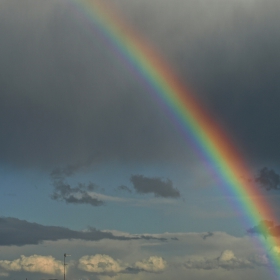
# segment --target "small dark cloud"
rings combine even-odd
[[[208,232],[208,233],[203,235],[202,238],[205,240],[209,237],[213,236],[215,234],[212,232]]]
[[[54,191],[51,196],[52,200],[65,201],[66,203],[77,204],[89,204],[92,206],[100,206],[104,204],[104,202],[97,198],[91,195],[90,192],[91,192],[98,187],[96,185],[92,183],[86,184],[79,183],[77,187],[73,188],[62,180],[57,180],[53,182],[54,187],[55,187]]]
[[[168,179],[165,181],[162,179],[157,177],[151,178],[145,177],[142,175],[132,175],[130,179],[137,193],[142,194],[150,193],[154,193],[155,196],[168,198],[168,197],[172,198],[176,198],[180,197],[180,193],[177,189],[173,187],[173,185],[172,181]]]
[[[260,184],[261,187],[266,189],[267,191],[271,190],[275,190],[279,189],[280,185],[280,175],[276,173],[273,169],[269,169],[266,167],[265,167],[260,170],[258,175],[255,180],[256,182]]]
[[[131,240],[150,239],[164,241],[163,239],[151,236],[140,236],[136,235],[126,236],[116,236],[110,232],[104,232],[91,227],[86,231],[77,231],[69,229],[64,227],[54,226],[46,226],[39,224],[26,221],[15,218],[7,217],[0,217],[0,246],[21,246],[29,244],[38,244],[44,241],[55,241],[65,239],[77,239],[93,241],[104,239],[124,240]]]
[[[130,190],[127,186],[123,185],[120,185],[122,186],[118,186],[117,189],[119,191],[123,191],[127,192],[132,193],[131,188]]]

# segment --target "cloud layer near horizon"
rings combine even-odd
[[[222,232],[213,232],[211,237],[204,239],[206,232],[194,233],[175,233],[155,234],[151,235],[152,239],[148,240],[142,239],[134,239],[120,240],[116,239],[84,240],[79,239],[69,240],[46,241],[42,244],[19,247],[9,246],[5,252],[0,252],[0,274],[12,277],[17,273],[23,272],[33,277],[46,278],[42,275],[51,275],[57,279],[63,272],[62,250],[66,250],[72,255],[67,258],[67,274],[69,278],[76,278],[79,274],[81,278],[102,279],[108,277],[115,279],[153,279],[162,279],[167,280],[174,277],[178,279],[185,279],[186,274],[192,279],[205,279],[207,273],[208,279],[222,279],[226,274],[230,280],[238,275],[259,280],[271,270],[271,262],[260,248],[256,248],[253,238],[246,236],[238,238]],[[27,253],[35,247],[42,252],[40,255]],[[119,232],[114,234],[133,238],[133,235]],[[21,257],[12,257],[20,251]],[[164,238],[167,242],[159,242]],[[48,250],[52,252],[52,255],[48,254]]]

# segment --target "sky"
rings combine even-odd
[[[137,74],[102,37],[86,14],[81,0],[0,0],[0,187],[0,279],[63,279],[64,254],[71,255],[66,257],[66,278],[89,280],[165,280],[174,278],[194,280],[245,279],[277,279],[273,271],[274,264],[258,240],[280,235],[279,220],[269,221],[267,234],[261,232],[262,220],[258,225],[248,222],[248,214],[241,210],[238,198],[210,172],[166,110],[152,95]],[[273,0],[106,0],[108,5],[139,37],[147,41],[203,106],[232,141],[252,171],[251,180],[270,205],[276,218],[280,217],[279,199],[280,193],[280,120],[279,116],[280,92],[279,72],[280,68],[280,1]],[[280,252],[280,248],[272,247],[273,251]]]

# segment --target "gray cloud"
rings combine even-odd
[[[116,236],[110,232],[105,232],[97,230],[94,228],[90,228],[86,231],[77,231],[62,227],[54,226],[46,226],[39,224],[17,219],[18,218],[2,217],[0,219],[0,245],[3,246],[13,246],[11,245],[21,246],[29,244],[38,244],[44,241],[55,241],[63,239],[76,239],[89,240],[91,241],[104,239],[125,240],[137,240],[141,239],[148,240],[153,240],[166,241],[167,239],[163,238],[159,238],[152,236],[147,235],[137,236],[139,235],[124,236],[120,235]]]
[[[94,196],[93,191],[100,187],[91,182],[87,184],[81,183],[78,184],[77,187],[71,187],[66,181],[67,177],[74,175],[78,171],[83,167],[89,164],[77,164],[75,165],[67,165],[66,167],[62,168],[57,167],[51,172],[50,177],[52,181],[52,185],[54,186],[54,190],[50,197],[54,200],[62,201],[73,204],[88,204],[92,206],[99,206],[104,205],[104,202],[98,198]]]
[[[269,169],[266,167],[265,167],[260,170],[258,175],[255,180],[256,182],[260,184],[261,187],[266,189],[267,191],[271,190],[275,190],[279,189],[280,185],[280,175],[276,173],[273,169]]]
[[[142,175],[132,175],[130,179],[137,193],[141,194],[152,193],[156,196],[165,197],[176,198],[180,197],[180,193],[177,189],[173,187],[173,185],[172,181],[168,179],[165,182],[163,179],[155,177],[156,178],[151,178],[145,177]]]
[[[100,206],[104,204],[104,202],[90,194],[96,187],[93,183],[89,183],[88,185],[80,183],[77,187],[73,188],[68,184],[61,180],[54,182],[55,189],[51,197],[53,200],[64,201],[67,203],[78,204],[89,204],[93,206]]]

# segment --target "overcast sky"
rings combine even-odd
[[[119,280],[194,279],[202,280],[237,279],[277,279],[273,272],[273,264],[258,239],[279,235],[278,221],[270,221],[266,236],[262,236],[261,225],[243,223],[247,214],[238,208],[238,199],[216,180],[173,122],[169,115],[112,48],[102,38],[85,14],[80,0],[0,0],[0,183],[1,189],[0,212],[0,279],[63,279],[63,255],[67,252],[67,279]],[[276,0],[107,0],[109,9],[117,9],[120,17],[141,37],[149,42],[181,80],[201,102],[233,142],[252,171],[250,178],[268,201],[276,216],[280,218],[279,200],[280,196],[280,120],[279,116],[280,88],[279,72],[280,68],[280,2]],[[280,248],[270,248],[279,253]]]

